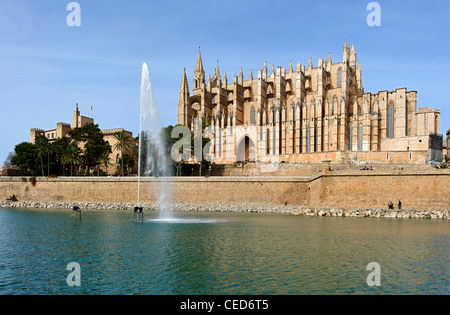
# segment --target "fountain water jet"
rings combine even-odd
[[[143,62],[142,71],[140,97],[140,120],[139,143],[138,181],[138,206],[140,206],[140,189],[141,177],[142,171],[145,176],[150,175],[156,177],[164,177],[156,181],[160,182],[159,191],[155,191],[155,195],[161,218],[172,218],[172,212],[170,208],[171,198],[171,186],[168,178],[170,171],[166,159],[164,142],[162,136],[158,110],[155,102],[151,79],[149,69],[147,64]],[[142,160],[145,153],[145,161]],[[147,132],[147,136],[143,135]]]
[[[171,205],[172,201],[172,192],[170,178],[170,171],[166,155],[165,147],[159,119],[158,109],[155,102],[154,97],[149,69],[145,62],[142,67],[142,72],[140,98],[140,120],[139,143],[138,188],[138,209],[140,206],[140,192],[141,174],[148,175],[151,170],[153,176],[157,175],[163,178],[153,180],[159,182],[159,192],[155,191],[156,199],[159,210],[159,219],[145,220],[141,217],[143,222],[158,223],[181,224],[187,224],[191,223],[198,224],[207,224],[225,222],[224,220],[192,219],[174,218]],[[145,153],[145,164],[142,159]]]

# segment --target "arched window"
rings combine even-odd
[[[339,121],[337,125],[337,137],[336,135],[337,141],[337,150],[339,151],[341,149],[340,140],[341,136],[340,138],[341,128],[341,122]]]
[[[339,68],[337,74],[337,88],[342,88],[342,72],[341,68]]]
[[[349,151],[352,151],[353,149],[353,126],[351,122],[349,125]]]
[[[357,149],[358,151],[362,151],[363,149],[363,125],[361,122],[358,126],[358,138]]]
[[[250,111],[250,124],[254,125],[256,123],[255,114],[255,109],[252,105],[252,107]]]
[[[311,151],[311,131],[309,127],[307,130],[307,153],[310,153]]]
[[[318,152],[318,135],[317,126],[315,126],[314,129],[314,152]]]
[[[387,137],[390,138],[394,138],[394,132],[395,114],[394,104],[392,101],[389,103],[388,110],[388,120]]]
[[[333,115],[334,117],[335,113],[335,109],[337,105],[337,98],[335,95],[332,102],[332,106],[331,115]]]

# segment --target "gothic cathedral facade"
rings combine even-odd
[[[206,80],[200,51],[193,77],[193,89],[191,94],[185,69],[183,74],[178,103],[178,124],[186,126],[193,132],[196,120],[205,121],[212,135],[210,157],[213,162],[224,163],[244,161],[265,162],[276,156],[278,161],[299,163],[306,162],[320,162],[326,158],[339,163],[356,161],[414,163],[421,163],[442,159],[442,138],[439,134],[440,110],[424,107],[417,110],[417,92],[401,88],[390,92],[382,91],[375,94],[365,92],[362,80],[362,71],[355,48],[345,42],[343,48],[343,62],[333,63],[330,52],[326,61],[320,58],[315,68],[310,57],[308,68],[298,62],[294,71],[292,60],[288,69],[272,66],[270,74],[265,61],[263,69],[258,71],[255,78],[251,69],[248,80],[244,80],[242,67],[238,76],[234,74],[232,81],[228,82],[226,72],[222,78],[218,65],[214,71],[214,75]]]

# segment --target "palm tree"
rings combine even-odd
[[[50,174],[50,155],[54,152],[54,148],[52,143],[51,142],[47,142],[46,148],[47,162],[47,167],[48,177]]]
[[[102,154],[104,155],[100,156],[99,161],[101,164],[103,163],[105,167],[105,174],[108,175],[108,163],[110,162],[110,158],[108,154]]]
[[[38,137],[37,136],[34,149],[35,153],[40,159],[41,163],[41,167],[42,175],[44,178],[43,160],[43,156],[49,154],[48,145],[48,139],[44,136],[46,135],[42,135]]]
[[[121,161],[121,168],[122,176],[124,176],[123,159],[123,153],[124,149],[125,151],[130,149],[132,144],[132,139],[130,135],[128,134],[123,130],[115,134],[116,144],[114,145],[114,149],[119,149],[121,153],[122,158]]]
[[[81,159],[81,150],[77,145],[73,144],[70,144],[66,149],[63,154],[61,158],[61,162],[65,165],[70,164],[71,168],[71,176],[73,176],[73,165],[79,163]]]

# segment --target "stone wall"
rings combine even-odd
[[[237,205],[241,204],[258,205],[278,205],[285,204],[306,205],[306,196],[309,179],[292,177],[276,177],[272,178],[266,177],[239,178],[235,177],[214,177],[210,178],[200,177],[176,177],[170,178],[143,179],[140,188],[140,200],[144,203],[156,203],[160,191],[172,191],[172,202],[179,204],[226,204]],[[68,202],[95,202],[118,203],[137,203],[137,193],[138,187],[137,178],[59,178],[55,179],[39,178],[34,178],[1,177],[0,182],[0,200],[5,200],[14,194],[19,201]]]
[[[156,203],[160,190],[172,191],[173,198],[171,202],[175,204],[226,205],[254,205],[293,206],[325,208],[332,207],[382,209],[387,208],[387,204],[390,200],[396,205],[401,199],[404,209],[439,209],[448,210],[450,206],[450,170],[429,169],[415,172],[402,170],[378,171],[338,170],[330,171],[326,168],[311,177],[261,177],[188,177],[145,179],[141,181],[140,198],[141,203]],[[63,202],[132,203],[137,203],[137,178],[62,178],[0,177],[0,200],[4,200],[13,195],[20,201]]]
[[[425,172],[417,172],[399,171],[395,173],[389,172],[359,171],[349,172],[333,172],[325,171],[323,175],[311,181],[309,188],[310,192],[310,198],[307,205],[318,207],[336,207],[373,208],[371,209],[387,208],[389,201],[393,202],[395,207],[397,207],[398,201],[402,201],[402,209],[450,209],[450,174],[449,170],[429,170]]]

